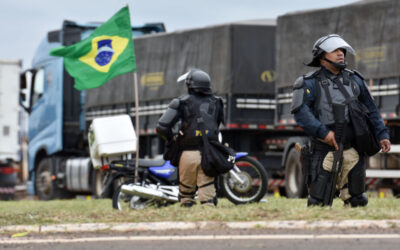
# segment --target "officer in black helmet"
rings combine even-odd
[[[347,92],[351,98],[359,101],[369,110],[371,122],[375,128],[376,135],[380,142],[382,152],[388,152],[390,148],[389,135],[378,110],[361,74],[356,71],[347,69],[345,57],[348,53],[355,55],[354,49],[336,33],[319,38],[315,43],[312,50],[313,58],[307,66],[320,68],[299,78],[294,83],[293,98],[291,110],[298,124],[311,138],[311,158],[306,167],[306,182],[309,188],[308,205],[322,205],[324,200],[330,191],[330,186],[333,156],[333,151],[339,149],[335,137],[335,121],[333,112],[332,103],[346,103],[346,98],[343,93]],[[354,207],[367,205],[368,199],[365,193],[365,165],[364,158],[355,148],[353,129],[348,112],[348,107],[345,107],[345,133],[342,141],[344,148],[342,168],[337,186],[340,191],[340,197],[345,203]]]
[[[214,178],[205,175],[201,167],[201,155],[199,149],[202,139],[200,130],[197,124],[197,119],[201,117],[204,121],[206,134],[209,140],[218,140],[219,128],[220,123],[223,122],[223,103],[221,98],[212,94],[210,77],[207,73],[201,70],[193,69],[178,78],[178,83],[185,83],[188,89],[188,94],[174,99],[170,103],[168,108],[158,121],[157,132],[164,140],[169,141],[173,136],[172,128],[180,121],[181,123],[177,141],[182,152],[179,162],[179,195],[181,206],[190,207],[196,203],[195,198],[196,189],[198,192],[198,200],[203,204],[212,206],[216,206],[216,193],[214,183]]]

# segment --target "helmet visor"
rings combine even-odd
[[[177,82],[180,83],[184,83],[184,82],[187,78],[190,72],[186,72],[186,73],[178,77]]]
[[[346,51],[354,55],[356,54],[353,48],[345,41],[339,36],[333,36],[328,38],[319,45],[319,47],[323,50],[328,53],[330,53],[334,51],[339,48],[345,49]]]

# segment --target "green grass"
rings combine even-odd
[[[367,219],[373,220],[390,219],[400,219],[400,199],[392,198],[381,199],[372,197],[367,207],[359,208],[344,207],[342,202],[336,198],[332,207],[306,207],[306,199],[290,199],[269,197],[267,202],[236,206],[225,199],[220,199],[217,208],[198,206],[190,208],[182,208],[177,204],[162,208],[150,207],[143,210],[119,211],[112,209],[111,200],[72,200],[38,201],[14,201],[0,202],[0,226],[15,225],[36,225],[70,223],[92,223],[99,222],[110,223],[135,222],[180,221],[250,221],[291,220],[305,220],[309,221],[326,220]]]

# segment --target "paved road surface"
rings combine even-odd
[[[35,234],[20,238],[0,237],[0,249],[59,249],[63,250],[94,249],[135,249],[148,250],[153,249],[180,250],[202,250],[221,249],[238,250],[253,249],[306,250],[335,250],[340,249],[371,250],[399,249],[400,243],[400,233],[399,229],[376,230],[372,229],[364,230],[327,230],[311,231],[289,230],[254,230],[196,230],[182,231],[178,230],[151,232],[137,232],[117,233],[113,232],[68,234]]]

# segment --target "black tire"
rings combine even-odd
[[[132,209],[142,209],[146,207],[147,205],[147,199],[142,198],[137,196],[128,195],[121,192],[121,189],[122,185],[126,184],[130,184],[133,182],[131,181],[127,181],[129,182],[122,183],[114,192],[112,199],[112,204],[113,208],[122,211],[124,211]]]
[[[58,199],[71,198],[75,195],[65,190],[59,189],[56,184],[52,179],[51,167],[51,163],[49,158],[44,158],[39,162],[35,175],[35,187],[36,193],[40,201],[41,200],[50,200],[60,198]]]
[[[112,198],[112,207],[117,210],[121,210],[120,211],[124,210],[121,204],[119,203],[124,201],[122,201],[121,192],[121,186],[124,184],[121,184],[116,190],[115,188]],[[127,203],[128,199],[128,197],[126,200]]]
[[[288,154],[285,166],[285,186],[286,196],[289,198],[302,198],[306,197],[307,193],[307,189],[305,183],[305,178],[302,171],[302,167],[300,159],[300,153],[295,148],[291,148]]]
[[[234,183],[229,173],[224,174],[220,177],[221,189],[225,197],[230,201],[235,204],[243,204],[260,201],[265,195],[268,186],[268,182],[267,175],[266,171],[262,164],[258,161],[249,156],[245,156],[236,160],[236,166],[240,169],[241,173],[238,174],[245,179],[245,184],[241,185]]]
[[[2,174],[0,170],[0,200],[6,201],[15,199],[15,188],[17,181],[17,174],[15,173],[6,174]],[[2,167],[1,165],[0,168]]]
[[[5,178],[0,178],[0,190],[1,188],[0,195],[0,200],[3,201],[10,201],[15,199],[15,185],[8,185],[1,183],[1,180]],[[15,178],[10,175],[8,176],[8,178]]]

